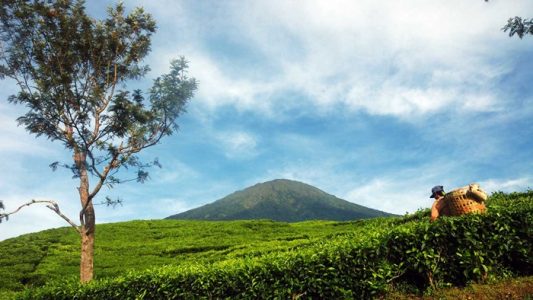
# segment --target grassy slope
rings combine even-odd
[[[332,239],[355,239],[368,234],[370,230],[375,234],[387,231],[404,223],[417,223],[421,219],[427,220],[427,210],[406,218],[399,219],[380,219],[352,222],[307,222],[291,224],[266,221],[235,221],[229,222],[175,221],[171,220],[157,221],[138,221],[99,225],[97,234],[96,271],[99,278],[116,276],[130,269],[140,270],[169,264],[176,265],[199,261],[210,262],[294,249],[298,251]],[[78,242],[75,234],[68,227],[25,236],[0,243],[0,273],[2,277],[0,284],[0,297],[2,289],[20,289],[23,282],[39,284],[45,280],[75,276],[78,271]],[[499,195],[492,196],[491,203],[493,207],[501,206],[518,195]],[[531,281],[517,282],[516,287],[525,289],[531,293]],[[461,295],[469,295],[467,291],[457,291]],[[528,193],[529,202],[533,197],[533,191]],[[21,250],[25,251],[25,255],[19,255]]]
[[[95,253],[95,278],[113,277],[131,270],[141,270],[166,265],[177,265],[193,261],[201,261],[210,262],[239,257],[260,255],[265,253],[306,247],[320,240],[354,231],[363,222],[337,222],[315,221],[296,223],[286,223],[267,221],[196,221],[156,220],[152,221],[135,221],[97,225],[97,237]],[[0,273],[3,277],[0,281],[0,290],[18,290],[31,285],[37,286],[49,281],[77,275],[79,271],[79,243],[77,234],[70,228],[65,227],[26,235],[0,242]]]

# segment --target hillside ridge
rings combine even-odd
[[[167,219],[224,220],[259,219],[268,219],[276,221],[296,222],[310,220],[330,220],[341,221],[391,216],[391,214],[370,208],[347,201],[327,193],[311,185],[297,181],[285,179],[276,179],[257,184],[234,192],[209,204],[167,217]]]

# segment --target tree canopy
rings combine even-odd
[[[116,170],[121,166],[139,166],[138,180],[143,181],[146,177],[143,166],[134,154],[145,148],[158,143],[162,136],[169,135],[177,128],[176,118],[183,112],[186,101],[191,98],[196,87],[195,79],[188,79],[186,74],[187,64],[184,58],[172,61],[170,73],[156,79],[148,94],[147,101],[140,90],[128,91],[121,86],[128,80],[142,78],[150,69],[140,63],[150,50],[150,38],[156,27],[154,20],[139,7],[126,16],[122,3],[108,10],[108,18],[102,21],[95,20],[85,14],[83,1],[56,1],[52,4],[42,1],[7,0],[2,7],[0,13],[2,23],[0,34],[2,42],[0,76],[15,79],[20,89],[19,93],[10,97],[9,102],[26,105],[28,112],[17,121],[33,134],[62,142],[66,147],[75,151],[86,150],[89,159],[88,171],[99,178],[106,178],[109,184],[118,183],[117,179],[96,167],[111,162],[108,172]],[[76,176],[79,169],[74,165],[69,166]],[[53,168],[62,164],[54,163]]]
[[[178,129],[177,118],[185,111],[185,107],[197,88],[197,81],[187,75],[188,64],[184,57],[171,61],[169,73],[156,78],[146,94],[137,89],[127,89],[131,80],[143,78],[150,69],[141,63],[150,51],[151,37],[156,30],[156,24],[152,17],[141,8],[137,8],[128,13],[122,3],[109,8],[105,19],[97,20],[86,14],[83,0],[3,0],[0,9],[0,79],[11,78],[18,85],[18,93],[10,96],[9,102],[25,106],[27,111],[16,120],[31,133],[62,144],[73,153],[71,162],[53,162],[50,166],[54,169],[64,167],[71,170],[74,178],[79,180],[78,188],[81,205],[79,231],[82,237],[82,282],[92,279],[92,263],[94,236],[94,215],[93,200],[104,185],[110,186],[132,180],[143,182],[149,177],[146,168],[160,163],[156,160],[144,164],[137,154],[144,149],[158,144],[163,137],[170,135]],[[133,168],[137,171],[134,178],[120,179],[116,175],[119,170]],[[60,214],[59,208],[52,204],[49,208]],[[90,270],[84,280],[83,269]],[[84,257],[89,259],[84,266]],[[30,204],[43,202],[34,200]],[[114,203],[107,198],[107,204]]]

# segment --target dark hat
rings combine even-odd
[[[435,198],[436,193],[440,192],[442,195],[444,192],[443,186],[434,186],[431,191],[432,193],[430,197],[431,198]]]

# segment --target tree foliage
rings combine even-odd
[[[197,86],[195,79],[188,77],[186,60],[182,57],[171,62],[170,72],[155,79],[152,86],[146,94],[138,90],[128,90],[127,82],[144,77],[150,69],[141,62],[150,51],[151,37],[157,28],[152,16],[139,7],[126,14],[125,7],[121,3],[109,8],[105,19],[97,20],[86,14],[83,0],[3,0],[0,9],[0,79],[9,78],[15,81],[19,92],[10,96],[9,102],[25,106],[28,110],[16,120],[31,133],[61,143],[73,153],[73,160],[69,162],[54,162],[49,166],[54,170],[61,166],[71,170],[74,178],[79,180],[79,190],[81,206],[80,216],[82,244],[85,236],[94,241],[94,218],[93,200],[103,186],[112,187],[116,184],[133,180],[141,183],[148,179],[147,167],[160,166],[157,160],[147,163],[140,160],[137,153],[159,143],[162,137],[170,135],[178,129],[177,119],[185,110],[186,103],[192,98]],[[121,179],[116,175],[119,170],[134,168],[136,172],[133,178]],[[85,251],[91,252],[93,241],[89,241],[87,250],[82,250],[82,264]],[[109,206],[117,202],[106,199]]]
[[[177,128],[176,118],[183,112],[186,101],[191,98],[197,83],[186,75],[187,63],[184,58],[172,61],[170,73],[156,79],[146,99],[140,90],[129,91],[122,89],[126,80],[142,78],[150,68],[140,63],[150,50],[150,38],[157,26],[151,16],[138,8],[126,16],[122,3],[108,10],[108,18],[102,21],[95,20],[84,13],[83,1],[55,1],[52,5],[45,1],[5,0],[0,11],[1,21],[0,37],[2,42],[0,76],[15,79],[20,89],[19,93],[10,97],[9,102],[26,105],[28,113],[18,118],[18,122],[33,134],[62,142],[66,147],[75,151],[86,151],[88,158],[88,171],[99,178],[107,178],[102,183],[117,183],[110,173],[122,167],[139,167],[139,182],[146,178],[142,170],[149,165],[141,163],[135,155],[143,149],[158,143],[162,136],[169,135]],[[75,164],[61,165],[70,167],[75,177],[79,177],[79,168]],[[108,170],[97,167],[108,166]]]
[[[521,39],[526,35],[533,35],[533,18],[529,19],[516,16],[513,18],[509,18],[507,24],[501,29],[505,32],[509,31],[509,36],[511,37],[515,35],[516,34]],[[485,0],[486,3],[490,0]]]
[[[516,34],[521,39],[526,35],[533,35],[533,18],[529,19],[525,18],[523,19],[517,16],[513,18],[509,18],[508,23],[501,29],[505,32],[509,31],[509,36],[511,37]]]
[[[529,34],[533,35],[533,18],[529,19],[516,16],[517,17],[511,18],[510,18],[502,29],[505,32],[509,31],[509,36],[511,37],[516,34],[519,38],[523,38],[524,36]],[[489,2],[489,0],[485,0],[485,2]]]

